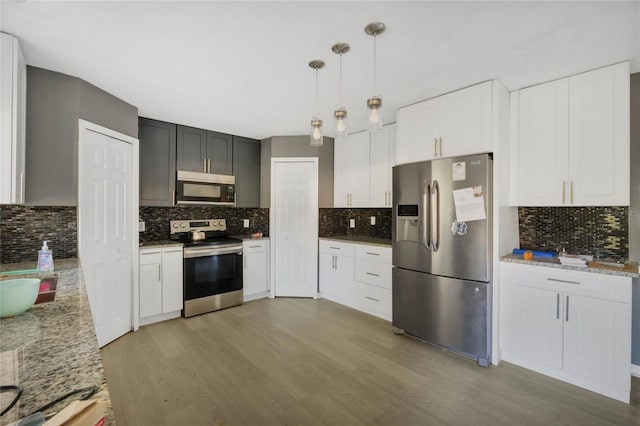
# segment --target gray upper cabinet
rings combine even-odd
[[[178,125],[177,128],[177,169],[182,171],[207,172],[207,131],[205,130]]]
[[[174,202],[174,195],[176,179],[176,125],[144,118],[139,118],[140,171],[140,206],[172,206]]]
[[[232,135],[215,132],[211,131],[207,131],[207,158],[210,163],[210,168],[209,173],[228,175],[233,175],[233,139]]]
[[[242,137],[233,136],[233,170],[236,181],[236,207],[260,207],[260,141]]]

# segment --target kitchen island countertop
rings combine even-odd
[[[9,318],[0,319],[0,384],[5,385],[19,385],[25,390],[18,404],[0,419],[2,425],[13,422],[27,415],[36,409],[74,389],[96,385],[99,391],[91,397],[101,400],[105,406],[105,425],[115,425],[110,399],[86,289],[79,261],[75,259],[56,259],[54,263],[55,269],[54,273],[34,273],[18,275],[2,275],[0,279],[58,277],[55,301],[34,305],[25,313]],[[4,272],[33,269],[35,262],[1,265],[0,269]],[[53,411],[59,411],[73,401],[74,397],[53,407]],[[2,406],[6,405],[13,396],[12,392],[4,392],[2,398]]]
[[[533,260],[524,260],[522,255],[507,254],[501,257],[500,260],[506,262],[526,264],[538,266],[577,271],[603,274],[630,277],[635,278],[640,277],[638,270],[638,264],[634,262],[630,262],[623,268],[608,267],[604,265],[601,265],[596,262],[589,262],[586,267],[571,266],[567,265],[562,265],[558,257],[550,258],[544,258],[534,257]]]
[[[329,237],[319,237],[319,240],[325,240],[343,242],[347,242],[357,244],[374,245],[378,246],[391,247],[392,245],[392,240],[390,239],[379,238],[367,236],[331,236]]]

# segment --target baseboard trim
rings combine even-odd
[[[631,372],[632,376],[639,377],[640,379],[640,365],[631,364]]]

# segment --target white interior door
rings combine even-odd
[[[273,295],[278,296],[301,297],[317,297],[317,291],[318,184],[318,158],[272,158],[271,217],[272,271]]]
[[[133,225],[137,218],[137,185],[135,165],[137,161],[137,143],[133,143],[130,138],[85,122],[85,127],[81,121],[79,143],[79,253],[99,346],[103,346],[131,330],[133,326],[133,291],[137,273],[137,262],[133,262],[137,255],[137,238]]]

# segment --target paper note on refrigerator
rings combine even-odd
[[[482,186],[475,186],[452,191],[456,213],[456,222],[467,222],[486,219],[486,216]]]

